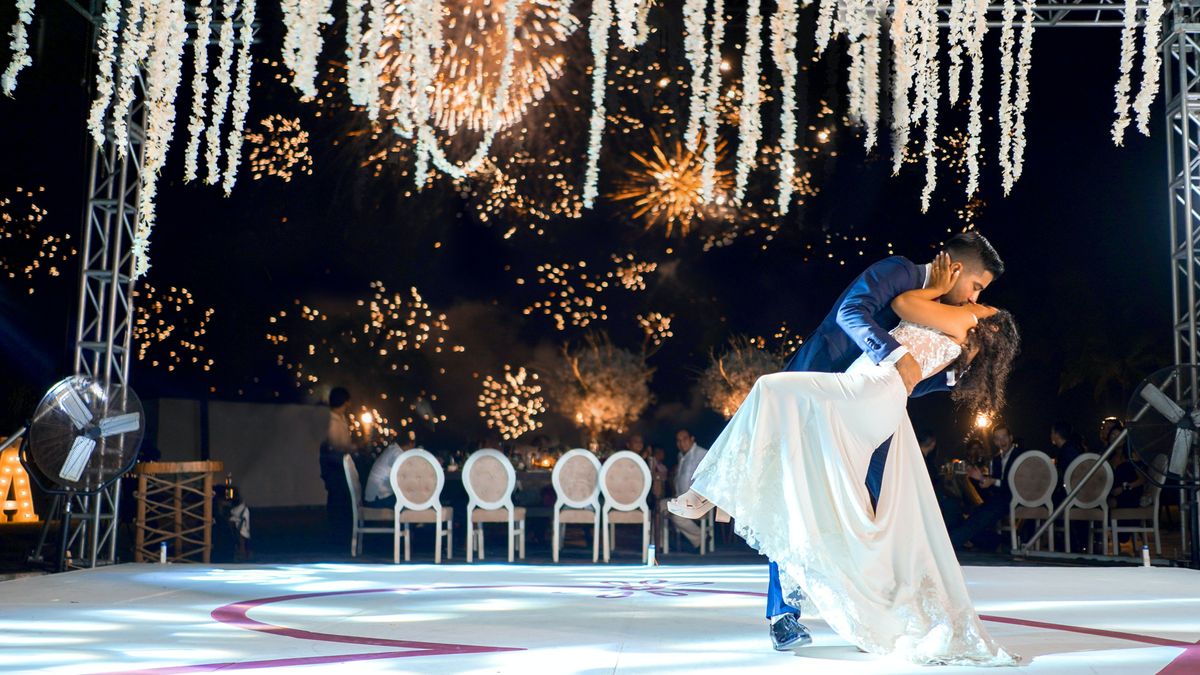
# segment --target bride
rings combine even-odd
[[[990,638],[973,607],[906,410],[908,391],[894,364],[876,365],[864,354],[843,373],[782,372],[761,376],[695,472],[692,490],[668,504],[672,513],[695,518],[716,507],[734,518],[737,534],[779,566],[784,597],[800,590],[834,632],[867,652],[898,657],[920,664],[1013,665],[1019,660]],[[999,411],[1003,405],[1005,384],[1020,340],[1010,313],[981,305],[950,306],[935,301],[952,287],[958,275],[944,254],[932,263],[928,287],[901,293],[891,303],[901,322],[891,333],[915,357],[925,378],[951,364],[961,375],[952,395],[959,406],[972,411]],[[879,500],[874,509],[864,483],[873,450],[892,437]]]

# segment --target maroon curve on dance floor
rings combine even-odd
[[[304,640],[399,648],[404,651],[393,651],[201,664],[146,669],[114,671],[131,675],[153,675],[301,666],[413,657],[522,651],[526,648],[412,641],[314,632],[266,623],[249,617],[250,610],[270,604],[318,598],[380,593],[413,592],[436,590],[559,589],[603,591],[598,597],[611,599],[627,597],[639,592],[665,596],[677,596],[695,593],[765,597],[765,593],[696,587],[692,584],[673,585],[664,581],[606,582],[602,585],[518,584],[404,587],[304,593],[248,600],[227,604],[212,611],[211,616],[217,622],[248,630]],[[1200,644],[1145,635],[992,615],[980,615],[985,621],[1052,630],[1057,630],[1137,642],[1150,645],[1183,648],[1182,652],[1157,675],[1184,675],[1200,672]]]

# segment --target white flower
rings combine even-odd
[[[936,183],[937,115],[938,100],[940,95],[939,82],[938,43],[938,0],[918,0],[916,7],[922,33],[920,76],[918,80],[924,86],[917,93],[923,100],[923,108],[925,115],[924,131],[925,135],[924,152],[926,163],[926,183],[922,193],[922,212],[927,212]]]
[[[909,138],[912,121],[916,116],[910,108],[910,89],[912,88],[917,62],[918,35],[916,29],[916,10],[905,0],[895,0],[895,6],[892,18],[891,33],[893,56],[892,130],[893,142],[893,175],[898,174],[904,160]],[[915,98],[920,99],[919,93]]]
[[[223,0],[222,9],[222,23],[219,38],[219,56],[216,70],[217,86],[214,93],[208,127],[205,133],[207,173],[205,183],[215,185],[221,176],[219,161],[221,151],[220,130],[227,112],[231,92],[234,44],[234,18],[237,8],[237,0]]]
[[[722,65],[722,50],[724,43],[725,19],[724,0],[713,0],[712,22],[713,28],[709,46],[710,50],[708,70],[709,80],[705,104],[705,144],[701,177],[701,185],[702,198],[705,203],[711,203],[714,197],[716,158],[716,148],[718,141],[719,124],[718,105],[721,91]]]
[[[614,0],[618,35],[624,49],[632,50],[642,45],[649,36],[650,28],[647,21],[651,0]]]
[[[303,94],[302,98],[308,100],[317,97],[316,79],[318,68],[318,63],[323,43],[321,32],[322,25],[332,24],[334,19],[330,12],[332,0],[282,0],[281,7],[286,32],[284,37],[282,55],[283,63],[293,71],[292,85]]]
[[[248,111],[250,92],[250,77],[252,61],[251,49],[256,11],[256,0],[243,0],[240,16],[241,30],[239,38],[241,48],[237,60],[237,78],[232,107],[233,111],[229,136],[229,145],[223,185],[225,193],[229,195],[235,183],[243,144],[245,123]]]
[[[762,47],[762,18],[760,12],[760,0],[749,0],[747,8],[747,33],[744,56],[742,61],[743,77],[742,103],[739,114],[739,144],[737,158],[734,199],[735,203],[741,203],[744,198],[750,172],[755,162],[760,140],[762,136],[760,73],[760,59]]]
[[[970,7],[965,30],[966,49],[971,65],[971,85],[969,98],[968,145],[966,161],[968,172],[966,191],[969,200],[978,190],[979,166],[979,153],[982,140],[981,97],[984,58],[983,43],[987,28],[986,17],[988,0],[968,0]]]
[[[684,140],[689,151],[695,151],[698,147],[702,121],[705,115],[704,106],[706,51],[705,28],[707,17],[705,13],[708,0],[685,0],[683,10],[685,36],[684,37],[685,55],[692,71],[688,112],[688,122]]]
[[[594,61],[593,65],[592,98],[593,107],[589,125],[589,141],[585,179],[582,198],[585,208],[591,208],[598,193],[599,159],[603,132],[606,120],[605,111],[606,76],[610,30],[613,18],[610,0],[593,0],[589,33]]]
[[[126,25],[122,32],[119,69],[116,98],[112,114],[113,137],[120,157],[124,158],[128,149],[128,136],[127,121],[134,96],[134,87],[139,77],[139,73],[149,48],[148,37],[153,31],[154,14],[153,9],[158,0],[131,0],[127,7]]]
[[[192,105],[188,128],[189,140],[185,154],[185,181],[191,182],[197,175],[198,156],[203,132],[205,128],[205,102],[208,84],[208,46],[211,39],[211,30],[212,10],[210,0],[199,0],[196,9],[196,19],[197,31],[193,44],[193,60]]]
[[[1023,161],[1026,142],[1025,135],[1025,116],[1029,101],[1029,75],[1032,59],[1032,39],[1034,31],[1035,7],[1035,0],[1024,0],[1023,5],[1024,12],[1022,28],[1020,36],[1020,51],[1018,59],[1017,90],[1014,105],[1014,120],[1012,126],[1012,178],[1014,182],[1020,178],[1023,170]]]
[[[796,55],[798,14],[796,0],[778,0],[776,11],[770,20],[772,56],[782,80],[781,99],[781,117],[779,173],[779,192],[777,208],[780,215],[788,213],[793,189],[793,181],[796,164],[795,160],[797,129],[795,114],[796,103],[795,81],[798,71],[798,63]]]
[[[1139,133],[1149,136],[1149,125],[1150,107],[1158,92],[1161,66],[1161,57],[1158,47],[1162,27],[1163,15],[1167,8],[1166,0],[1149,0],[1143,32],[1142,84],[1132,106],[1135,111]]]
[[[16,7],[18,14],[18,19],[10,31],[12,38],[11,47],[12,59],[3,74],[0,74],[0,91],[11,97],[15,91],[17,75],[23,68],[32,64],[32,60],[28,52],[28,27],[32,21],[34,9],[34,0],[16,0]]]
[[[1119,146],[1123,144],[1125,130],[1131,120],[1129,116],[1130,104],[1129,98],[1131,87],[1131,78],[1135,53],[1137,6],[1137,0],[1125,0],[1120,69],[1120,75],[1115,88],[1115,112],[1117,116],[1112,127],[1112,135],[1114,143]]]
[[[1012,77],[1013,78],[1015,34],[1013,23],[1016,15],[1015,0],[1005,0],[1002,16],[1001,49],[1001,78],[999,119],[1000,131],[1000,141],[997,153],[999,164],[1002,170],[1002,183],[1005,195],[1009,194],[1014,182],[1012,162],[1013,130]]]
[[[104,146],[105,116],[111,103],[114,90],[114,71],[116,56],[116,49],[121,13],[121,3],[114,0],[105,4],[105,10],[102,16],[98,32],[98,48],[99,54],[96,77],[96,96],[91,106],[88,121],[88,126],[92,139],[97,147]]]

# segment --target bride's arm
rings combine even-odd
[[[967,332],[977,324],[977,313],[968,306],[955,306],[942,304],[936,300],[949,291],[958,277],[961,269],[954,269],[948,257],[943,253],[932,263],[929,282],[926,288],[908,291],[897,296],[892,302],[892,308],[901,319],[929,327],[944,333],[960,343],[965,341]]]

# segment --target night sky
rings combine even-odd
[[[661,229],[646,230],[608,202],[578,218],[549,221],[539,237],[515,218],[481,221],[468,203],[446,184],[406,198],[411,182],[398,159],[377,177],[358,166],[367,147],[346,137],[363,122],[353,111],[321,114],[272,79],[279,70],[261,62],[278,56],[278,10],[263,10],[249,127],[273,112],[301,119],[313,136],[314,175],[254,181],[245,165],[231,199],[211,187],[182,184],[183,137],[177,135],[162,179],[149,282],[157,288],[186,287],[197,301],[187,317],[215,309],[203,342],[212,372],[184,365],[172,372],[136,362],[132,381],[140,396],[295,402],[317,401],[276,363],[276,350],[266,341],[267,317],[300,302],[332,311],[352,307],[376,279],[395,292],[416,286],[434,311],[447,313],[448,342],[465,346],[465,352],[418,359],[407,375],[380,374],[365,360],[335,379],[361,390],[382,380],[395,397],[430,391],[449,420],[435,431],[419,430],[429,446],[450,448],[488,435],[475,406],[482,375],[550,362],[564,340],[582,338],[587,329],[556,330],[552,321],[520,312],[539,297],[533,284],[538,264],[586,261],[595,269],[610,269],[613,254],[659,263],[644,292],[610,292],[607,321],[596,322],[618,345],[637,350],[643,338],[633,316],[652,311],[673,315],[673,336],[650,359],[656,401],[638,426],[657,444],[670,445],[675,427],[689,424],[706,446],[723,426],[694,393],[697,375],[732,334],[769,335],[783,323],[803,335],[815,327],[845,284],[866,265],[893,251],[925,263],[944,239],[964,226],[954,213],[964,199],[946,167],[930,214],[919,213],[920,169],[912,165],[892,179],[888,156],[865,158],[859,133],[830,121],[834,139],[809,166],[819,193],[787,219],[769,241],[761,233],[745,234],[726,247],[703,251],[700,234],[666,237]],[[1012,311],[1023,329],[1024,348],[1012,380],[1005,420],[1032,447],[1045,447],[1049,426],[1057,417],[1072,421],[1092,443],[1101,417],[1122,413],[1134,383],[1171,360],[1170,282],[1164,125],[1161,100],[1156,102],[1149,140],[1131,131],[1122,149],[1109,139],[1120,42],[1115,29],[1041,29],[1035,36],[1025,173],[1006,199],[991,152],[996,142],[995,120],[986,122],[982,215],[977,224],[999,250],[1009,270],[982,298]],[[0,189],[6,197],[17,187],[45,186],[35,201],[48,212],[43,228],[78,239],[85,187],[86,26],[63,2],[38,4],[32,68],[22,73],[15,100],[0,99]],[[20,423],[47,386],[69,372],[78,262],[73,257],[60,277],[34,276],[32,296],[23,280],[0,279],[0,418],[8,427]],[[802,118],[817,124],[822,100],[839,115],[845,110],[844,63],[831,53],[801,79]],[[945,445],[961,443],[970,423],[943,395],[913,403],[914,425],[936,427]],[[996,111],[998,54],[995,28],[989,42],[984,111]],[[656,17],[674,23],[657,37],[657,47],[678,52],[678,2]],[[605,177],[638,142],[610,137],[605,139]],[[547,418],[547,431],[573,446],[581,437],[562,421]],[[962,123],[962,108],[942,117],[945,128]],[[588,56],[584,29],[576,35],[578,54]],[[1,240],[0,257],[24,256]],[[0,26],[12,23],[12,6],[0,10]],[[805,27],[800,44],[811,50],[811,27]]]

